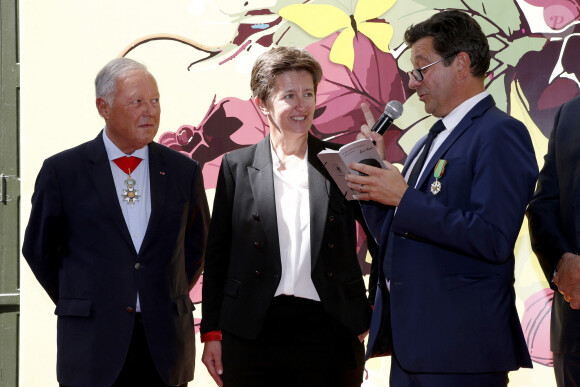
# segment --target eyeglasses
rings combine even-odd
[[[440,62],[444,61],[457,55],[460,52],[456,52],[448,56],[429,64],[420,68],[413,69],[412,71],[407,72],[410,78],[411,75],[415,78],[417,82],[419,82],[423,81],[424,77],[422,71]]]

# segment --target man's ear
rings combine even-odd
[[[107,101],[101,97],[96,98],[96,106],[100,115],[106,120],[109,118],[109,111],[110,107]]]
[[[463,79],[471,73],[471,60],[469,56],[470,55],[463,51],[458,53],[456,57],[457,67],[458,71],[462,77]]]
[[[267,116],[268,114],[269,116],[269,109],[266,103],[263,101],[258,97],[254,97],[253,101],[262,113]]]

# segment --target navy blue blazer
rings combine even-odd
[[[143,322],[151,354],[160,375],[168,385],[179,385],[192,380],[195,360],[194,326],[189,292],[199,276],[202,268],[209,217],[209,212],[199,163],[156,143],[149,143],[151,213],[148,227],[139,254],[135,249],[121,210],[101,132],[96,139],[48,158],[44,163],[37,179],[32,201],[32,209],[23,244],[23,254],[38,280],[55,303],[58,317],[57,342],[57,377],[60,384],[80,386],[110,386],[116,379],[124,363],[132,333],[137,291],[139,295]]]
[[[370,204],[364,206],[363,213],[382,250],[379,255],[383,260],[388,236],[393,234],[391,290],[386,289],[382,261],[379,265],[379,283],[371,325],[367,356],[373,356],[394,350],[402,367],[410,372],[431,373],[474,373],[507,371],[532,366],[515,306],[513,249],[523,220],[525,208],[532,194],[538,172],[534,151],[528,131],[523,124],[496,108],[492,97],[488,96],[477,104],[462,120],[438,149],[427,165],[416,189],[407,189],[394,216],[394,208]],[[429,187],[434,180],[433,171],[439,159],[448,161],[441,179],[442,191],[435,196]],[[410,152],[403,174],[424,143],[424,138]]]
[[[553,129],[550,136],[545,162],[540,174],[536,191],[527,211],[532,248],[538,258],[545,275],[552,288],[558,290],[551,280],[560,259],[565,252],[580,253],[580,218],[578,214],[578,204],[580,196],[579,174],[580,158],[580,97],[577,97],[561,106],[556,115]],[[580,311],[572,309],[560,293],[555,291],[551,319],[551,350],[556,353],[580,352]]]

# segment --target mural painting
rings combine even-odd
[[[266,136],[269,130],[266,120],[250,99],[249,72],[256,57],[272,47],[285,45],[305,48],[317,58],[323,68],[323,77],[318,89],[316,110],[312,133],[319,138],[345,144],[355,139],[364,120],[359,104],[367,103],[377,118],[390,100],[403,102],[404,114],[387,130],[385,143],[387,160],[401,167],[413,144],[425,134],[436,119],[425,113],[423,104],[409,88],[407,71],[411,70],[410,53],[402,38],[407,27],[445,9],[459,9],[473,15],[488,37],[493,59],[485,85],[500,108],[521,121],[527,126],[533,141],[540,168],[555,113],[559,105],[579,94],[580,4],[577,0],[512,0],[500,1],[440,0],[436,2],[425,0],[240,0],[190,0],[188,5],[174,12],[187,13],[192,24],[206,28],[205,38],[167,33],[152,33],[133,40],[119,42],[118,54],[156,65],[150,68],[157,78],[162,67],[155,51],[164,45],[185,46],[178,52],[192,54],[171,58],[173,77],[191,80],[219,76],[214,82],[220,85],[221,92],[204,91],[202,100],[193,90],[169,90],[180,95],[181,103],[197,113],[172,120],[180,123],[173,128],[163,124],[157,141],[202,163],[208,197],[212,198],[222,154],[257,142]],[[552,293],[530,248],[527,225],[524,221],[516,247],[516,289],[520,316],[535,369],[524,376],[509,376],[514,385],[530,385],[537,366],[548,368],[552,363],[549,347],[549,323]],[[386,385],[390,359],[375,359],[368,363],[366,386]],[[370,273],[370,261],[362,235],[359,242],[359,260],[366,275]],[[202,278],[190,294],[195,303],[201,303]],[[196,375],[206,371],[200,362],[196,367]],[[212,33],[220,30],[218,40]],[[196,325],[202,318],[196,313]]]

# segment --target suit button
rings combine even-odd
[[[256,272],[255,270],[255,276],[258,277],[259,277],[263,274],[261,272],[257,270]]]
[[[328,278],[332,278],[333,277],[333,273],[332,272],[328,272],[327,275]]]
[[[260,217],[258,213],[253,213],[252,216],[254,220],[259,221],[260,219]]]
[[[333,249],[334,248],[334,244],[333,243],[330,243],[326,246],[330,249]]]
[[[135,311],[135,309],[131,307],[127,307],[126,310],[128,313],[134,313]]]
[[[259,248],[261,247],[261,243],[259,242],[254,242],[254,246],[255,248]]]
[[[331,224],[334,220],[334,216],[329,216],[328,220]]]
[[[136,263],[135,265],[135,269],[138,270],[139,270],[143,267],[142,266],[140,263]]]

